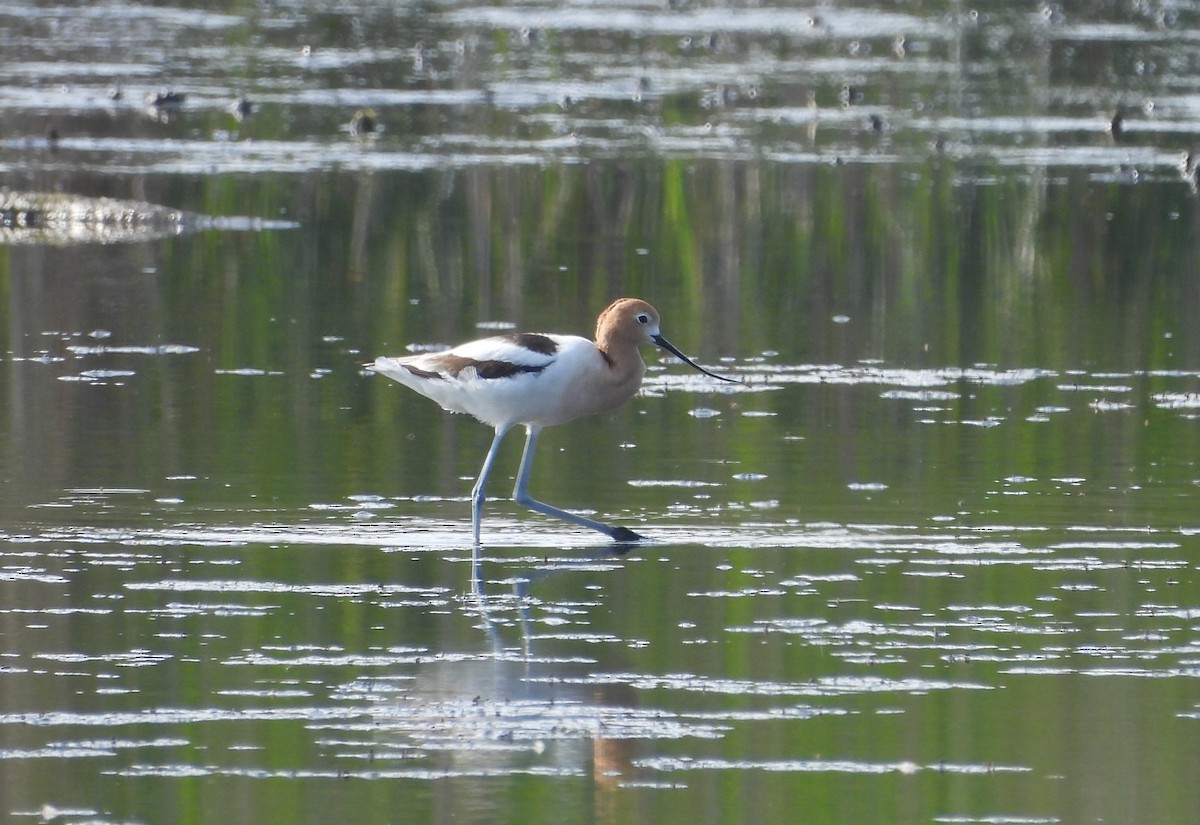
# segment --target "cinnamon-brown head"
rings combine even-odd
[[[736,380],[715,374],[695,363],[664,338],[661,333],[659,314],[651,305],[641,299],[631,298],[619,298],[602,312],[597,322],[596,343],[612,368],[621,368],[632,350],[633,358],[640,362],[636,349],[638,345],[652,343],[667,350],[700,372],[722,381],[742,383]]]

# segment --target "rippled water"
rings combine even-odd
[[[1200,9],[1193,4],[884,4],[796,9],[677,3],[337,5],[282,2],[206,7],[22,5],[0,8],[0,332],[0,810],[17,821],[882,822],[993,823],[1192,822],[1200,684],[1196,566],[1200,382],[1194,146],[1200,127]],[[640,397],[614,414],[546,432],[531,486],[536,496],[650,536],[632,548],[527,512],[503,498],[518,446],[503,452],[478,551],[471,549],[469,491],[492,434],[362,370],[363,361],[514,329],[584,332],[616,294],[642,294],[662,310],[667,338],[744,385],[719,385],[655,353]]]
[[[753,776],[774,794],[817,788],[816,777],[897,777],[902,785],[870,790],[895,803],[926,785],[963,796],[957,803],[914,803],[939,821],[1062,821],[1063,796],[1087,792],[1107,812],[1141,791],[1142,772],[1125,770],[1128,747],[1185,752],[1198,707],[1194,524],[1114,519],[1089,502],[1145,496],[1152,509],[1185,489],[1114,488],[1075,476],[999,478],[956,512],[933,512],[914,522],[813,522],[797,516],[792,494],[764,470],[765,455],[704,479],[631,477],[621,497],[652,542],[622,553],[586,533],[493,503],[485,524],[486,551],[468,549],[469,505],[465,496],[359,494],[345,499],[223,512],[186,491],[203,480],[179,477],[156,489],[72,488],[28,511],[25,531],[7,532],[3,554],[6,705],[1,756],[23,780],[10,812],[50,818],[36,803],[82,818],[181,805],[193,782],[282,782],[303,787],[315,806],[302,817],[333,815],[350,804],[337,789],[343,781],[572,782],[559,796],[572,816],[593,809],[574,782],[607,794],[685,793],[684,807],[719,774]],[[774,426],[764,388],[783,394],[791,381],[870,386],[881,404],[906,406],[916,428],[960,427],[978,433],[1098,416],[1128,416],[1130,403],[1097,400],[1137,397],[1182,422],[1196,415],[1181,391],[1196,375],[1061,375],[1048,371],[791,367],[733,363],[750,385],[706,397],[709,404],[758,399],[767,415],[742,416],[749,426]],[[436,791],[403,790],[418,810],[480,817],[481,796],[436,803]],[[847,483],[847,493],[882,502],[871,511],[886,515],[905,485],[893,480]],[[995,405],[974,419],[951,416],[947,406],[984,386],[999,388]],[[134,806],[82,790],[110,780],[139,782]],[[1007,410],[1028,385],[1043,385],[1049,402],[1022,419]],[[664,374],[652,381],[647,403],[692,391]],[[1011,497],[1041,501],[1032,520],[1003,504]],[[1154,781],[1186,783],[1187,759]],[[664,509],[637,504],[652,489],[674,502]],[[266,805],[273,794],[238,784],[245,798]],[[777,787],[763,776],[814,778]],[[204,816],[235,809],[208,798]]]
[[[645,153],[666,157],[893,163],[937,154],[1003,167],[1106,168],[1173,177],[1200,127],[1200,100],[1190,89],[1196,72],[1195,9],[1188,4],[1067,8],[1058,4],[1003,4],[987,9],[891,4],[853,8],[741,8],[594,3],[497,7],[348,4],[328,10],[297,2],[222,11],[114,4],[101,7],[14,6],[3,11],[12,51],[0,96],[0,109],[16,119],[0,146],[0,169],[11,175],[61,171],[196,174],[445,169],[500,164],[576,163]],[[346,140],[354,110],[377,110],[378,130]],[[1118,141],[1109,137],[1114,112],[1122,113]]]

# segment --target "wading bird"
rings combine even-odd
[[[741,383],[713,373],[696,364],[662,336],[658,311],[641,299],[620,298],[603,311],[598,318],[595,342],[582,337],[558,334],[522,333],[490,337],[465,343],[446,351],[403,357],[382,357],[365,366],[435,401],[448,411],[469,414],[494,428],[496,433],[472,492],[472,520],[475,544],[479,546],[481,518],[489,475],[504,436],[515,424],[526,426],[526,442],[513,493],[513,500],[532,510],[598,531],[621,543],[643,539],[629,528],[608,525],[534,500],[526,490],[538,438],[542,428],[611,410],[629,400],[638,390],[646,369],[637,347],[652,343],[669,351],[700,372],[723,381]]]

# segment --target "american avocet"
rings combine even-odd
[[[643,300],[622,297],[599,315],[595,342],[582,337],[556,334],[526,333],[497,336],[468,342],[447,351],[395,358],[382,356],[366,368],[384,375],[437,402],[447,411],[470,414],[495,428],[495,435],[472,491],[472,517],[475,545],[479,544],[481,518],[488,478],[503,437],[516,424],[524,425],[528,434],[513,493],[513,500],[529,509],[602,532],[617,541],[636,541],[643,538],[628,528],[604,524],[533,499],[526,491],[538,437],[544,427],[615,409],[636,394],[646,369],[637,346],[656,343],[702,373],[724,381],[739,382],[710,372],[692,361],[662,336],[658,312]]]

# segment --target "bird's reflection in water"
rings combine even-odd
[[[555,776],[592,779],[573,804],[590,809],[592,822],[628,822],[630,797],[623,789],[661,783],[654,771],[637,767],[637,760],[660,739],[721,738],[726,727],[661,708],[641,707],[641,694],[611,661],[623,639],[592,629],[604,619],[594,576],[602,577],[609,588],[625,566],[628,548],[614,546],[574,558],[549,560],[531,565],[473,554],[469,585],[443,626],[450,640],[425,652],[399,672],[362,676],[346,687],[341,695],[370,705],[370,723],[331,724],[326,740],[344,751],[357,742],[357,756],[370,766],[364,775],[414,776],[422,778]],[[474,819],[494,808],[494,784],[467,781],[453,795],[454,818]],[[476,629],[464,638],[454,634],[453,623],[464,618]],[[549,580],[571,571],[581,575],[556,580],[551,588]]]
[[[502,641],[496,630],[504,623],[492,615],[495,608],[515,604],[521,629],[522,650],[530,656],[531,607],[537,602],[531,594],[533,586],[548,578],[570,571],[603,570],[626,557],[634,545],[616,543],[573,558],[545,559],[542,565],[498,582],[487,582],[484,575],[485,560],[480,546],[476,545],[473,550],[470,589],[472,599],[495,650],[502,650]],[[498,593],[489,595],[487,591],[489,584],[493,586],[501,585],[511,589],[511,595]]]
[[[494,653],[501,656],[505,650],[503,632],[512,623],[492,616],[493,610],[505,602],[516,609],[520,635],[525,685],[555,681],[552,673],[541,672],[544,666],[553,666],[553,658],[538,658],[531,649],[534,637],[532,609],[538,602],[531,590],[547,579],[569,571],[602,570],[623,560],[630,552],[632,545],[613,544],[574,558],[547,560],[539,566],[499,582],[488,582],[484,574],[485,560],[478,545],[472,555],[471,594]],[[618,712],[622,709],[634,710],[636,703],[636,692],[630,684],[619,682],[599,682],[573,696],[551,696],[550,701],[566,698],[589,708],[594,715],[595,734],[591,736],[591,773],[598,791],[615,788],[632,775],[633,738],[605,736],[605,716],[612,715],[597,711],[601,709]],[[596,814],[607,811],[617,814],[610,801],[597,797]],[[509,593],[488,595],[488,586],[505,588]],[[609,821],[610,817],[601,815],[600,821]],[[627,729],[628,725],[615,725],[620,729]]]

